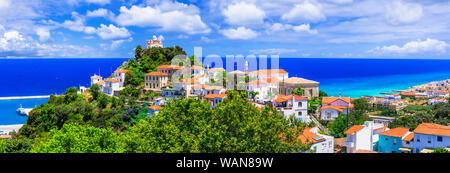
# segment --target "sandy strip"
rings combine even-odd
[[[14,131],[18,132],[19,130],[23,125],[24,124],[18,124],[14,125],[0,125],[0,131],[4,131],[2,132],[0,132],[1,133],[8,133],[12,131]]]
[[[44,95],[46,96],[24,96],[8,97],[0,97],[0,100],[11,100],[26,99],[34,99],[43,98],[47,98],[51,97],[48,95]]]

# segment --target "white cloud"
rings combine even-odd
[[[50,31],[46,28],[38,28],[36,29],[36,33],[39,37],[39,40],[43,42],[50,40],[51,36],[50,35]]]
[[[421,41],[420,39],[416,41],[412,41],[407,43],[402,46],[393,45],[389,46],[377,47],[374,49],[368,51],[368,53],[379,54],[409,54],[430,53],[445,53],[448,46],[449,45],[445,42],[428,38],[424,41]]]
[[[84,0],[88,3],[97,4],[101,5],[105,5],[110,3],[110,0]]]
[[[119,25],[126,26],[153,27],[160,27],[162,31],[183,32],[189,34],[209,33],[211,30],[202,20],[197,9],[197,12],[195,7],[185,5],[183,8],[180,7],[175,10],[167,10],[168,7],[162,8],[158,6],[154,7],[148,6],[145,7],[133,6],[129,9],[123,5],[120,9],[120,13],[115,20]]]
[[[306,21],[311,22],[315,22],[322,21],[326,19],[325,15],[322,13],[320,4],[314,4],[310,2],[307,0],[300,4],[295,5],[295,7],[288,12],[282,15],[282,19],[287,21],[296,23],[299,22],[304,22]]]
[[[346,4],[351,3],[354,1],[352,0],[328,0],[326,1],[332,2],[338,4]]]
[[[316,34],[319,32],[315,29],[311,29],[310,26],[310,24],[304,24],[296,26],[288,24],[275,23],[269,27],[267,31],[269,34],[272,33],[287,31],[291,30],[300,33],[305,32],[311,34]]]
[[[56,23],[56,25],[58,25],[68,29],[72,31],[81,32],[83,32],[87,34],[92,34],[96,32],[96,30],[94,27],[86,26],[85,25],[86,22],[84,17],[80,15],[76,12],[72,12],[72,18],[75,20],[66,20],[61,24]]]
[[[249,28],[241,27],[236,28],[238,29],[229,29],[221,30],[220,32],[225,36],[230,39],[239,39],[246,40],[254,38],[258,36],[258,33]]]
[[[108,26],[103,24],[102,23],[98,29],[97,27],[97,35],[99,35],[102,39],[109,40],[114,39],[127,38],[131,36],[130,32],[125,28],[123,27],[117,27],[112,24],[111,24]]]
[[[423,10],[421,5],[416,3],[408,3],[400,1],[395,1],[387,5],[386,10],[386,18],[388,22],[394,25],[401,24],[408,24],[413,23],[417,21],[421,18],[423,14]]]
[[[208,43],[213,42],[213,40],[205,36],[201,36],[201,40],[204,42]]]
[[[115,16],[114,17],[114,13],[112,13],[112,12],[108,10],[103,8],[99,8],[99,9],[93,11],[89,11],[88,9],[86,16],[89,17],[103,17],[107,19],[113,20]]]
[[[226,18],[226,22],[233,25],[247,25],[262,24],[264,21],[265,16],[265,12],[253,4],[248,3],[244,2],[239,2],[241,3],[232,4],[222,11],[222,13]]]
[[[25,36],[21,33],[17,31],[13,30],[8,31],[0,30],[0,57],[50,57],[48,58],[57,57],[100,57],[93,48],[86,46],[79,46],[64,44],[43,44],[39,43],[35,40],[30,37]]]
[[[264,54],[277,55],[289,53],[294,53],[299,51],[295,49],[276,48],[272,48],[270,49],[264,49],[250,50],[251,53],[256,54]]]

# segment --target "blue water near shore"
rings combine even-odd
[[[366,95],[379,95],[380,92],[389,92],[393,90],[401,90],[406,89],[412,86],[434,81],[448,79],[450,78],[450,60],[411,60],[389,59],[331,59],[301,58],[280,58],[279,63],[279,67],[288,71],[290,77],[300,77],[320,82],[319,88],[330,95],[337,96],[340,94],[343,96],[358,97]],[[127,59],[119,59],[114,59],[0,59],[0,72],[3,76],[0,87],[0,97],[13,96],[29,96],[38,95],[61,94],[69,87],[76,86],[89,86],[90,76],[100,71],[103,77],[111,76],[109,75]],[[19,116],[15,111],[21,104],[25,107],[32,107],[46,102],[46,99],[31,99],[29,100],[16,100],[0,101],[0,125],[15,124],[20,124],[26,122],[26,117]],[[224,67],[227,62],[223,62]]]

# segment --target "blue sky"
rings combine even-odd
[[[161,38],[165,46],[179,45],[185,49],[188,54],[192,56],[195,46],[203,47],[203,55],[216,54],[222,56],[240,54],[246,56],[251,54],[280,55],[280,57],[329,58],[426,58],[449,59],[450,25],[450,2],[443,0],[308,0],[217,0],[210,1],[198,0],[171,1],[167,0],[45,0],[0,0],[0,58],[19,57],[23,58],[34,57],[57,58],[94,58],[113,57],[128,58],[134,56],[134,49],[137,44],[143,45],[155,35]]]

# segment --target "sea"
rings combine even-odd
[[[372,95],[374,96],[394,90],[404,90],[416,85],[450,78],[450,60],[414,59],[348,59],[326,58],[279,58],[279,67],[289,72],[289,77],[299,77],[320,82],[319,89],[324,91],[331,96],[339,96],[356,97]],[[40,59],[0,59],[0,97],[19,96],[31,96],[57,94],[63,94],[66,88],[84,86],[89,87],[90,77],[94,74],[99,74],[104,77],[108,77],[118,67],[128,59],[122,58],[56,59]],[[22,124],[26,122],[27,118],[16,113],[16,109],[21,105],[25,108],[29,108],[46,103],[49,99],[25,99],[23,100],[0,100],[0,125]],[[227,61],[222,58],[224,67]],[[268,64],[270,67],[270,58]]]

